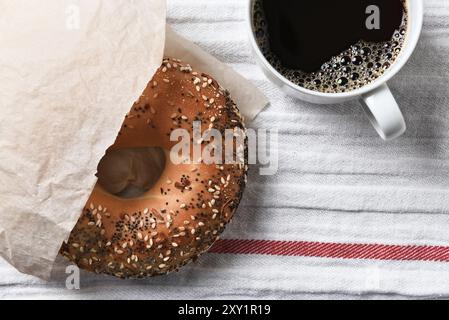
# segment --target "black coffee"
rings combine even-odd
[[[342,1],[324,0],[255,0],[254,21],[256,38],[259,46],[267,59],[281,74],[294,83],[308,89],[323,92],[333,93],[350,91],[364,86],[381,76],[395,61],[403,47],[407,26],[407,14],[403,0],[346,0]],[[378,9],[377,13],[371,10],[373,6]]]

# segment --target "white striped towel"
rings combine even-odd
[[[411,61],[390,84],[408,122],[408,130],[404,137],[388,143],[382,141],[365,118],[357,102],[338,105],[317,106],[285,96],[264,77],[252,58],[247,42],[245,26],[246,0],[170,0],[169,5],[169,22],[175,30],[242,74],[264,91],[272,103],[250,126],[258,128],[279,128],[279,172],[273,176],[260,176],[257,170],[252,170],[243,202],[235,219],[211,253],[204,255],[197,263],[168,276],[140,281],[126,281],[83,273],[80,292],[65,290],[63,269],[56,270],[54,280],[48,283],[18,273],[4,262],[0,262],[0,298],[131,298],[156,299],[179,298],[321,298],[449,297],[449,59],[449,3],[445,0],[426,0],[425,23],[421,41]]]

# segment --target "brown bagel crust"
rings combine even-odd
[[[140,278],[164,274],[173,271],[195,259],[215,242],[233,215],[240,201],[246,181],[246,146],[245,142],[245,164],[173,164],[168,157],[161,177],[150,190],[138,198],[128,199],[117,197],[107,192],[97,183],[82,213],[67,242],[62,245],[60,253],[82,268],[93,272],[109,274],[122,278]],[[225,129],[244,128],[243,120],[227,91],[221,88],[217,82],[208,75],[194,72],[191,67],[176,59],[166,58],[146,89],[127,115],[115,143],[109,150],[126,148],[159,147],[167,151],[178,142],[170,141],[170,134],[174,129],[183,128],[192,133],[192,121],[201,121],[202,131],[211,126],[224,134]]]

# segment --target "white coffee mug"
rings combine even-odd
[[[341,93],[324,93],[307,89],[299,86],[288,80],[283,76],[266,60],[257,43],[255,35],[253,19],[254,5],[255,0],[248,0],[248,7],[247,24],[250,35],[250,42],[255,56],[264,73],[273,83],[277,85],[285,92],[290,95],[309,102],[320,104],[334,104],[356,99],[360,99],[362,105],[368,117],[376,130],[384,140],[390,140],[400,136],[406,131],[406,125],[400,109],[396,101],[387,85],[387,81],[397,74],[400,69],[404,66],[412,54],[420,37],[423,21],[424,10],[423,5],[423,0],[406,0],[408,15],[408,28],[405,40],[404,45],[398,57],[391,67],[385,71],[385,73],[377,79],[363,87],[349,92]]]

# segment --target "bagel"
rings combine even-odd
[[[209,75],[193,71],[191,67],[177,59],[165,58],[161,66],[126,116],[115,142],[107,151],[98,168],[98,180],[78,221],[68,239],[62,245],[60,253],[81,268],[89,271],[111,275],[121,278],[141,278],[165,274],[176,270],[194,260],[214,243],[232,218],[240,202],[246,182],[247,167],[247,145],[245,136],[243,163],[208,164],[192,162],[176,164],[169,159],[170,151],[178,142],[169,138],[175,129],[184,129],[193,137],[193,121],[201,121],[201,131],[213,128],[224,134],[225,130],[237,128],[245,132],[243,119],[228,92],[224,89]],[[141,187],[149,183],[153,185],[138,196],[126,197],[119,194],[129,185]],[[138,171],[143,167],[149,168],[150,174],[141,178]],[[127,157],[128,150],[139,150],[132,156]],[[113,166],[117,169],[104,173],[104,168]],[[200,141],[201,148],[206,148],[205,142]],[[153,168],[158,174],[152,173]]]

